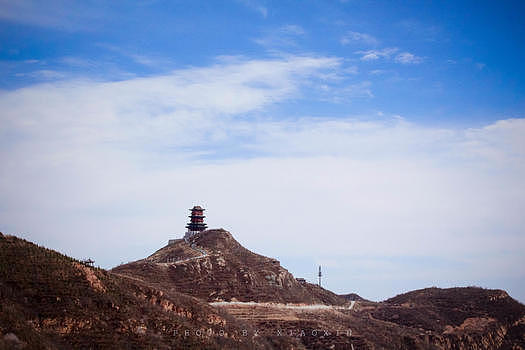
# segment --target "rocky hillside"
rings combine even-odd
[[[525,349],[525,306],[512,298],[503,290],[491,290],[475,287],[467,288],[451,288],[447,289],[431,288],[414,291],[388,299],[383,305],[372,312],[373,317],[407,327],[422,329],[432,335],[429,339],[435,343],[447,348],[451,343],[460,348],[503,349]]]
[[[189,244],[181,240],[161,249],[145,259],[118,267],[110,271],[89,267],[76,260],[12,236],[0,236],[0,349],[278,349],[431,350],[465,350],[470,349],[505,350],[525,350],[525,306],[513,299],[504,291],[478,288],[422,289],[397,296],[380,303],[368,301],[355,294],[338,296],[317,286],[299,282],[275,260],[252,253],[241,246],[225,230],[210,230],[197,235]]]
[[[249,326],[197,299],[171,290],[163,291],[132,278],[122,277],[97,268],[88,267],[76,260],[18,238],[0,234],[0,349],[171,349],[274,348],[272,337],[241,337],[241,329],[251,329]],[[278,341],[286,343],[286,339]]]
[[[402,327],[421,330],[422,334],[410,342],[425,341],[441,349],[525,349],[525,306],[512,298],[505,292],[501,290],[491,290],[475,287],[467,288],[451,288],[447,289],[431,288],[414,291],[388,299],[370,312],[373,318],[395,324]]]
[[[240,245],[229,232],[221,229],[203,231],[197,235],[188,243],[181,239],[170,245],[164,247],[145,259],[116,267],[112,271],[119,274],[136,278],[162,289],[172,290],[191,295],[207,301],[242,301],[296,303],[342,305],[349,302],[329,291],[312,284],[298,282],[293,275],[280,265],[279,261],[253,253]]]
[[[479,349],[496,350],[525,349],[525,306],[519,303],[500,290],[488,290],[480,288],[458,288],[446,289],[430,288],[401,295],[384,302],[357,301],[350,307],[331,306],[324,308],[295,307],[271,304],[224,303],[219,306],[237,318],[249,322],[262,334],[274,334],[279,332],[287,334],[309,349],[353,349],[440,350],[462,350]]]
[[[281,339],[289,339],[291,343],[278,348],[337,349],[419,349],[525,349],[525,307],[502,291],[477,288],[465,288],[443,289],[431,288],[400,295],[380,303],[367,301],[355,293],[338,296],[313,284],[299,282],[275,260],[251,252],[240,245],[229,232],[222,230],[207,230],[197,235],[189,243],[179,239],[172,244],[162,248],[147,258],[115,268],[114,273],[139,279],[145,283],[156,288],[190,294],[249,324],[262,335],[288,334]]]

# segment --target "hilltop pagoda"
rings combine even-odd
[[[190,238],[194,236],[194,235],[207,229],[207,225],[203,222],[205,217],[203,213],[205,209],[200,206],[195,206],[191,209],[189,209],[191,212],[190,218],[190,222],[186,225],[187,231],[184,237],[186,241]]]

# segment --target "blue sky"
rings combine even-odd
[[[368,82],[373,99],[365,94],[352,102],[344,99],[334,106],[301,102],[305,109],[324,114],[327,108],[343,114],[350,110],[358,113],[387,109],[391,112],[432,123],[489,121],[495,118],[519,116],[524,107],[523,94],[524,26],[520,16],[525,8],[521,2],[456,2],[445,4],[426,2],[393,2],[324,1],[282,2],[228,1],[201,2],[173,1],[117,2],[109,4],[95,1],[73,6],[61,1],[41,2],[22,1],[3,5],[1,29],[2,88],[9,89],[30,84],[42,79],[53,80],[65,73],[111,80],[121,79],[128,74],[148,76],[184,67],[213,64],[218,56],[271,57],[280,54],[308,54],[339,57],[354,73],[347,73],[345,84]],[[394,53],[376,59],[362,60],[368,50],[386,54],[390,49]],[[400,57],[414,57],[400,64]],[[414,56],[398,56],[404,52]]]
[[[315,265],[325,265],[327,287],[339,293],[354,291],[377,301],[411,289],[432,286],[478,285],[505,289],[521,301],[525,301],[525,261],[520,251],[525,245],[525,221],[519,209],[525,207],[525,103],[523,2],[337,1],[91,1],[0,1],[0,155],[3,165],[0,175],[0,231],[19,235],[80,258],[90,256],[106,268],[147,255],[172,238],[183,234],[187,208],[199,203],[208,208],[210,226],[228,228],[248,249],[279,258],[293,273],[315,281]]]

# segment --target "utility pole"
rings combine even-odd
[[[321,286],[321,279],[322,275],[321,270],[321,266],[319,265],[318,280],[319,278],[318,284],[320,288]]]

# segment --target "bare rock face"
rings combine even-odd
[[[312,284],[298,282],[293,275],[280,265],[279,261],[253,253],[240,245],[229,232],[221,229],[203,231],[195,236],[188,242],[181,239],[161,249],[145,259],[116,267],[113,272],[138,278],[165,289],[171,289],[194,296],[207,301],[241,301],[294,303],[344,305],[348,301],[331,292]]]

